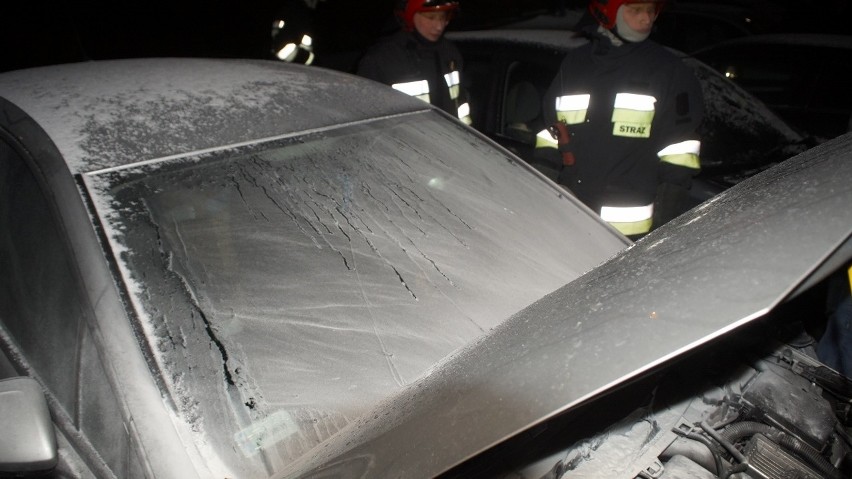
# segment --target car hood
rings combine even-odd
[[[830,259],[849,254],[848,240],[852,231],[852,134],[848,134],[791,159],[740,184],[660,228],[608,262],[526,308],[480,340],[442,362],[398,394],[315,449],[284,474],[288,477],[431,477],[520,432],[590,400],[666,362],[761,317],[791,295]]]

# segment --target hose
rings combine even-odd
[[[738,450],[734,446],[728,439],[724,437],[707,423],[706,420],[700,422],[701,428],[734,457],[739,463],[746,463],[747,461],[746,457]]]
[[[723,460],[710,440],[705,437],[695,433],[687,433],[676,428],[672,431],[683,438],[688,439],[701,444],[707,448],[715,466],[715,470],[711,472],[721,479],[724,469]],[[661,457],[679,455],[686,456],[709,471],[711,464],[708,463],[707,456],[681,442],[675,441],[664,451]]]
[[[769,437],[785,449],[803,459],[824,474],[833,479],[841,479],[839,471],[816,450],[807,444],[792,436],[762,423],[752,422],[741,422],[728,427],[722,435],[726,443],[734,443],[743,438],[759,433]]]
[[[839,423],[835,423],[834,430],[837,435],[848,445],[846,446],[852,447],[852,438],[845,430],[843,426]]]
[[[749,467],[747,463],[742,463],[735,466],[728,470],[723,479],[729,479],[732,475],[743,472],[747,472]]]

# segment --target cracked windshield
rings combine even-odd
[[[440,119],[435,112],[421,112],[184,158],[164,160],[96,174],[86,180],[113,251],[153,367],[170,393],[175,414],[210,447],[204,459],[241,472],[274,472],[351,423],[363,410],[419,377],[443,357],[486,332],[523,307],[597,265],[620,241],[570,198],[468,131]],[[563,220],[544,225],[539,215]]]

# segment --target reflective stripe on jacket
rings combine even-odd
[[[462,87],[463,62],[460,52],[450,41],[443,38],[433,43],[417,37],[416,33],[402,31],[381,40],[367,52],[358,64],[357,74],[391,86],[398,90],[432,104],[454,115],[467,124],[471,124],[470,111],[466,93]]]
[[[598,34],[593,40],[568,52],[543,100],[545,126],[550,126],[559,121],[565,124],[570,134],[570,142],[559,145],[546,129],[536,137],[537,154],[554,162],[553,149],[573,154],[574,162],[561,165],[558,180],[593,210],[598,212],[619,229],[632,235],[650,231],[658,186],[664,182],[688,188],[691,179],[699,170],[700,141],[697,133],[704,111],[701,88],[692,70],[671,52],[650,40],[614,46],[608,39]],[[627,221],[615,220],[623,211],[642,212],[639,218],[631,218]]]

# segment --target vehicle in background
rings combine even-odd
[[[553,79],[566,52],[587,42],[565,30],[491,30],[447,33],[460,49],[465,57],[465,73],[471,98],[473,126],[554,178],[557,172],[537,163],[534,155],[535,135],[545,127],[542,117],[542,97]],[[683,209],[697,205],[745,178],[803,151],[812,145],[807,138],[796,132],[758,100],[733,83],[693,58],[681,55],[684,62],[692,68],[700,82],[705,102],[705,118],[701,128],[701,172],[692,186],[692,202]]]
[[[669,3],[656,20],[650,38],[666,46],[685,52],[690,52],[696,49],[723,41],[750,35],[760,28],[752,14],[751,9],[745,9],[741,6],[712,2],[688,2],[678,1]]]
[[[79,63],[0,74],[0,380],[0,410],[0,475],[52,470],[56,477],[269,477],[314,449],[385,398],[415,381],[451,352],[475,340],[530,303],[573,280],[631,243],[562,189],[482,135],[423,102],[362,78],[303,65],[257,60],[150,59]]]
[[[758,98],[787,122],[807,136],[813,136],[818,142],[830,139],[849,131],[852,126],[852,91],[848,86],[848,80],[852,75],[852,35],[802,34],[778,34],[774,35],[753,35],[716,44],[693,52],[692,56],[710,66]]]
[[[704,0],[677,0],[668,2],[669,7],[676,11],[717,12],[741,25],[745,24],[751,34],[792,33],[816,33],[845,34],[848,30],[847,17],[852,7],[847,0],[826,0],[816,4],[804,4],[797,0],[715,0],[711,2]]]
[[[702,2],[673,2],[669,1],[655,22],[650,38],[661,44],[684,52],[688,52],[729,39],[742,37],[760,31],[761,25],[765,24],[754,17],[752,9],[737,5]],[[501,25],[476,28],[450,28],[462,31],[493,29],[511,30],[518,29],[537,29],[575,31],[593,21],[586,11],[587,2],[579,2],[583,5],[568,8],[559,15],[549,11],[534,10],[527,15],[504,21]],[[771,12],[763,14],[760,18],[765,20],[771,16]]]

